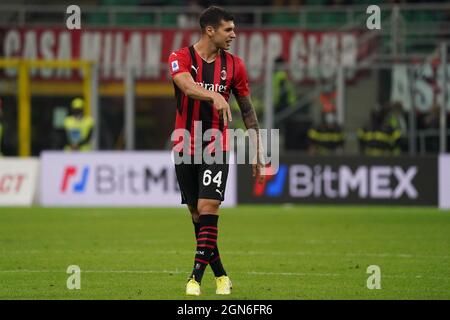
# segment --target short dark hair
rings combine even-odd
[[[222,20],[227,21],[234,21],[234,19],[233,15],[221,8],[216,6],[210,6],[201,13],[199,20],[200,26],[203,31],[207,26],[212,26],[215,30],[219,27]]]

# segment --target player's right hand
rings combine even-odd
[[[231,110],[229,105],[228,103],[222,95],[218,93],[216,93],[213,97],[213,104],[215,108],[219,113],[223,115],[224,125],[225,127],[227,123],[227,122],[232,120]]]

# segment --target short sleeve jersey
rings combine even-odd
[[[191,74],[196,84],[207,90],[215,91],[223,95],[228,102],[231,92],[236,96],[248,96],[250,93],[247,74],[245,66],[241,59],[221,49],[213,62],[208,63],[201,58],[192,45],[171,53],[168,60],[169,68],[172,78],[180,73],[187,72]],[[174,83],[175,94],[177,106],[175,125],[175,129],[184,129],[190,133],[190,152],[194,151],[194,141],[197,135],[202,134],[202,145],[205,145],[205,132],[213,133],[211,137],[215,137],[215,132],[220,132],[222,136],[221,145],[226,150],[228,143],[227,134],[228,124],[224,125],[222,117],[212,104],[206,101],[195,100],[186,96]],[[176,151],[181,151],[182,145],[181,138],[174,142]],[[206,144],[210,144],[216,138],[211,138]]]

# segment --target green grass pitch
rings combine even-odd
[[[216,297],[213,276],[209,266],[202,281],[202,296],[195,299],[450,299],[450,212],[429,208],[408,207],[318,206],[241,206],[231,209],[222,209],[219,221],[219,247],[224,265],[234,285],[232,296]],[[186,280],[191,270],[195,250],[193,227],[186,209],[132,208],[90,209],[80,208],[0,208],[0,299],[193,299],[184,295]],[[81,290],[68,290],[65,284],[69,276],[66,272],[68,265],[78,265],[81,270]],[[368,265],[378,265],[381,270],[381,289],[368,290]]]

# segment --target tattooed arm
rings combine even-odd
[[[262,145],[260,139],[259,129],[259,125],[256,113],[251,100],[250,96],[236,96],[236,100],[239,106],[241,113],[243,119],[247,130],[250,130],[250,141],[253,145],[256,152],[256,161],[253,161],[252,165],[253,169],[253,176],[257,178],[260,183],[263,182],[264,178],[262,171],[263,165],[261,161],[262,149]]]
[[[243,120],[247,129],[253,129],[258,132],[259,132],[259,125],[256,113],[253,106],[250,96],[238,96],[237,95],[236,100],[239,106]]]

